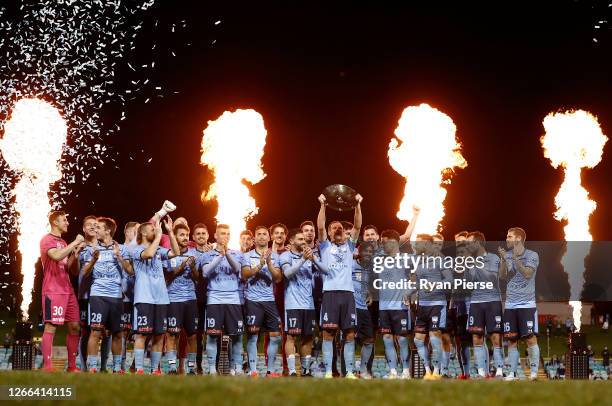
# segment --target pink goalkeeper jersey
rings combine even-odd
[[[55,236],[51,234],[47,234],[42,239],[40,243],[40,255],[43,268],[43,275],[42,294],[74,294],[66,266],[69,258],[67,257],[60,261],[56,261],[50,258],[47,254],[50,249],[56,248],[61,249],[66,247],[67,243],[60,237]]]

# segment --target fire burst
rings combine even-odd
[[[216,198],[218,205],[216,219],[218,223],[224,223],[230,226],[230,247],[239,248],[239,233],[246,228],[246,220],[257,214],[258,210],[254,198],[250,196],[249,190],[243,181],[247,181],[252,184],[256,184],[265,177],[261,162],[263,155],[267,132],[264,126],[263,117],[257,112],[251,109],[243,110],[239,109],[234,112],[225,111],[216,121],[209,121],[203,135],[201,163],[213,171],[215,179],[208,191],[202,195],[204,201]]]
[[[444,216],[444,202],[447,191],[443,185],[450,183],[455,167],[465,168],[467,163],[460,151],[460,145],[455,137],[456,127],[452,120],[449,116],[426,104],[405,108],[395,131],[396,138],[391,139],[388,153],[390,166],[406,179],[404,194],[397,216],[401,220],[411,219],[413,206],[420,206],[421,212],[414,233],[436,233],[440,228],[440,223]]]
[[[18,221],[19,226],[18,247],[21,254],[21,270],[23,275],[21,313],[26,319],[31,301],[35,270],[35,264],[39,256],[39,241],[48,229],[47,216],[50,210],[49,193],[50,185],[61,179],[62,174],[59,162],[67,135],[67,124],[56,108],[48,102],[34,98],[27,98],[16,101],[10,118],[4,125],[4,135],[0,142],[0,149],[4,159],[13,171],[21,176],[12,192],[15,197],[15,211],[19,214]]]
[[[551,113],[544,119],[543,123],[546,133],[540,140],[544,151],[544,156],[549,159],[553,168],[564,167],[564,180],[555,199],[557,210],[554,214],[555,220],[567,222],[564,228],[565,241],[576,241],[568,245],[561,261],[565,271],[568,275],[570,287],[570,305],[572,309],[574,323],[579,331],[581,323],[581,306],[580,298],[584,282],[584,257],[589,254],[592,237],[589,231],[589,217],[597,206],[595,202],[589,199],[588,191],[581,185],[581,168],[594,168],[601,160],[604,146],[608,139],[602,132],[596,117],[582,110],[561,113]],[[589,243],[575,243],[579,241]]]

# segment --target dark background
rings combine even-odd
[[[611,61],[610,44],[606,36],[593,43],[595,14],[589,2],[554,1],[550,2],[510,2],[501,10],[480,5],[440,6],[432,8],[325,6],[213,9],[202,5],[194,9],[166,7],[164,14],[190,20],[193,45],[164,67],[163,78],[170,87],[180,89],[180,95],[130,107],[119,136],[110,140],[120,155],[120,171],[109,167],[94,174],[91,182],[78,190],[81,196],[68,202],[67,209],[79,218],[89,213],[112,215],[121,222],[146,219],[166,199],[171,199],[190,222],[203,221],[210,225],[217,205],[200,203],[200,194],[213,180],[199,163],[202,130],[227,109],[254,108],[263,115],[268,134],[263,163],[267,178],[250,188],[261,211],[248,225],[252,226],[282,221],[291,227],[306,219],[315,220],[318,207],[316,197],[327,184],[346,183],[364,195],[364,222],[401,229],[406,225],[394,217],[403,193],[403,178],[388,165],[387,147],[403,108],[427,101],[453,118],[469,167],[459,170],[448,189],[444,230],[447,238],[460,229],[481,229],[490,240],[504,239],[508,226],[523,226],[531,240],[563,239],[562,225],[553,218],[555,194],[562,181],[562,171],[553,169],[543,155],[539,140],[544,115],[559,109],[583,108],[597,115],[605,133],[610,127]],[[612,162],[607,156],[608,147],[601,163],[593,170],[584,170],[583,183],[599,206],[589,221],[595,239],[611,240],[612,197],[608,183]],[[148,156],[154,157],[150,164],[143,164]],[[144,147],[147,157],[136,153]]]
[[[490,241],[504,239],[509,226],[524,226],[529,240],[554,240],[563,238],[562,224],[553,219],[554,197],[562,180],[562,171],[553,169],[543,154],[539,141],[544,115],[560,109],[581,108],[596,114],[605,133],[610,133],[612,114],[610,103],[612,58],[607,1],[555,1],[443,4],[425,6],[322,4],[246,6],[235,3],[227,9],[205,4],[162,1],[156,13],[165,22],[187,19],[188,27],[183,36],[192,44],[160,62],[157,80],[181,93],[146,103],[131,103],[119,133],[108,138],[108,144],[118,155],[118,169],[111,165],[99,168],[85,185],[76,186],[64,209],[71,214],[72,225],[67,240],[80,230],[80,218],[89,214],[113,216],[121,228],[127,220],[145,221],[168,198],[178,205],[175,215],[185,216],[191,224],[202,221],[212,227],[216,203],[201,204],[200,195],[213,180],[205,168],[199,165],[202,130],[226,110],[253,108],[263,115],[268,133],[263,163],[267,177],[250,189],[261,211],[248,226],[280,221],[292,227],[307,219],[315,221],[318,208],[317,196],[327,184],[342,183],[350,185],[363,195],[364,224],[403,229],[406,225],[395,217],[403,192],[404,180],[388,165],[387,148],[403,108],[425,102],[448,114],[454,121],[468,167],[457,172],[448,188],[443,231],[448,239],[459,229],[482,230]],[[595,169],[583,171],[583,183],[599,206],[589,221],[594,239],[611,241],[612,195],[609,184],[612,165],[607,144],[602,161]],[[146,60],[147,48],[138,50]],[[352,213],[337,217],[351,219]],[[329,220],[337,214],[328,212]]]

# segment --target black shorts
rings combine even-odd
[[[409,310],[379,310],[379,332],[382,334],[407,335],[411,329],[411,319]]]
[[[132,330],[133,327],[132,322],[133,311],[134,307],[132,302],[123,302],[123,310],[121,318],[121,328],[124,330]]]
[[[190,300],[183,302],[171,302],[168,306],[167,322],[168,326],[167,331],[172,334],[178,334],[184,328],[187,335],[190,336],[194,334],[197,330],[198,322],[198,315],[197,300]]]
[[[286,309],[285,312],[284,328],[286,333],[293,336],[312,336],[316,325],[316,311],[313,309]]]
[[[320,318],[320,325],[322,329],[329,329],[334,330],[340,328],[341,330],[354,329],[356,325],[356,310],[353,292],[347,291],[324,291],[323,296]]]
[[[152,334],[156,335],[165,333],[167,330],[167,312],[168,304],[137,303],[134,306],[134,310],[133,323],[135,323],[135,333],[140,334]]]
[[[275,301],[257,302],[246,300],[245,304],[246,312],[247,332],[250,334],[257,334],[263,328],[263,332],[279,332],[281,322]]]
[[[503,315],[504,337],[508,339],[515,340],[519,338],[524,338],[539,334],[538,333],[538,321],[537,308],[519,308],[517,309],[506,309]]]
[[[431,331],[443,330],[446,325],[446,305],[423,306],[419,305],[416,312],[415,331],[417,333],[424,333]]]
[[[78,302],[79,305],[80,323],[82,329],[88,329],[89,327],[89,300],[87,299],[79,299]]]
[[[469,312],[468,327],[468,331],[473,334],[484,335],[482,334],[501,333],[502,331],[502,305],[500,301],[495,302],[471,303]]]
[[[113,335],[121,331],[121,316],[123,309],[122,298],[116,298],[100,296],[92,296],[89,300],[89,325],[92,330],[110,330]]]
[[[199,333],[203,333],[205,325],[204,321],[205,317],[205,302],[203,301],[197,301],[198,313],[198,321],[197,330],[195,330]]]
[[[208,304],[206,310],[206,335],[220,335],[224,334],[229,335],[241,335],[244,330],[244,322],[242,310],[242,306],[237,304]]]
[[[358,339],[363,340],[367,339],[374,338],[374,326],[371,315],[370,311],[366,309],[357,309],[357,335]]]
[[[446,325],[443,331],[445,333],[452,335],[456,335],[457,325],[457,314],[456,309],[447,307],[447,316]]]

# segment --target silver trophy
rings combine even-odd
[[[326,199],[326,205],[335,210],[340,212],[345,211],[353,210],[357,204],[355,197],[357,193],[354,189],[348,186],[340,184],[333,184],[335,185],[330,185],[325,188],[322,193]]]

